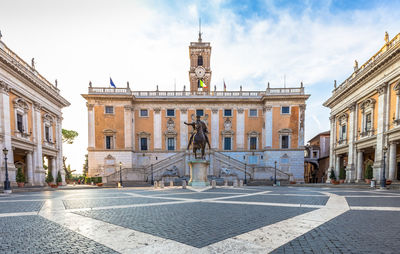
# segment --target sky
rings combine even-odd
[[[302,81],[306,92],[312,95],[307,102],[305,129],[306,141],[321,132],[329,130],[329,110],[321,105],[331,96],[335,79],[340,85],[353,71],[354,60],[359,61],[359,67],[383,46],[385,30],[391,38],[400,32],[400,1],[349,1],[345,0],[335,1],[291,1],[287,0],[273,1],[227,1],[223,0],[207,1],[163,1],[149,0],[145,1],[123,0],[0,0],[0,28],[3,42],[27,62],[34,56],[36,69],[52,83],[56,78],[62,94],[72,105],[63,109],[63,128],[75,130],[80,134],[73,144],[64,146],[64,153],[71,168],[81,172],[87,150],[87,110],[85,101],[80,94],[87,93],[89,80],[94,86],[108,87],[110,75],[117,87],[125,87],[128,80],[132,90],[155,90],[157,84],[160,90],[173,90],[175,82],[177,91],[189,86],[188,72],[189,68],[188,46],[191,41],[196,41],[198,36],[198,21],[201,16],[203,41],[211,42],[212,49],[211,62],[212,76],[211,87],[217,86],[217,90],[222,90],[224,79],[228,90],[239,90],[240,85],[245,90],[265,90],[268,81],[274,87],[299,87]]]

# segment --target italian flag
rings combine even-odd
[[[200,87],[205,88],[207,88],[206,84],[204,83],[202,79],[200,79]]]

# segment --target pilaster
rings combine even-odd
[[[242,150],[245,148],[244,145],[244,136],[245,122],[244,111],[243,109],[239,109],[237,110],[236,125],[236,146],[238,150]]]
[[[128,149],[133,149],[132,142],[132,106],[128,105],[127,105],[125,106],[124,107],[124,138],[125,148]]]
[[[334,152],[336,140],[336,117],[332,115],[331,115],[329,119],[330,119],[330,150],[329,165],[327,178],[327,182],[330,182],[330,178],[329,177],[332,170],[334,170],[335,166],[335,152]]]
[[[351,183],[352,183],[356,180],[355,167],[355,147],[354,143],[355,139],[355,133],[357,133],[355,125],[356,121],[355,117],[357,112],[356,109],[357,104],[356,103],[352,103],[349,107],[350,113],[349,117],[348,136],[348,163],[346,169],[346,182]]]
[[[298,147],[304,147],[304,137],[305,119],[305,113],[306,105],[304,104],[299,106],[300,111],[299,112],[299,119],[298,142]]]
[[[272,137],[273,133],[272,126],[273,121],[272,110],[272,106],[266,106],[265,109],[265,148],[272,148]]]
[[[153,124],[154,128],[154,140],[153,138],[154,146],[154,150],[161,150],[162,148],[162,140],[161,115],[161,108],[155,108],[154,111],[154,120]]]
[[[88,113],[88,147],[91,148],[95,148],[95,117],[94,108],[94,104],[91,104],[87,103]]]
[[[395,181],[395,174],[397,167],[396,155],[397,153],[397,142],[391,142],[389,146],[389,162],[388,179],[393,181],[394,179]]]
[[[213,108],[212,110],[211,119],[211,145],[213,149],[219,150],[219,111],[217,108]]]
[[[188,139],[188,126],[184,124],[184,122],[188,122],[188,116],[187,109],[185,108],[181,108],[180,111],[180,148],[181,150],[185,150],[187,149]],[[186,175],[186,170],[185,173]]]

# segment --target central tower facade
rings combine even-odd
[[[190,89],[191,92],[195,92],[200,91],[209,92],[211,84],[211,76],[212,74],[210,66],[211,47],[209,42],[202,42],[201,33],[199,31],[199,37],[197,42],[191,42],[189,47],[190,67],[189,73]]]

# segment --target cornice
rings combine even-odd
[[[47,85],[42,79],[46,80],[35,70],[31,70],[26,67],[28,65],[24,62],[21,63],[22,59],[19,61],[15,59],[4,51],[4,49],[0,47],[0,61],[11,70],[28,81],[24,83],[24,84],[29,86],[41,94],[49,96],[59,104],[60,106],[65,107],[71,104],[59,94],[59,89],[51,85],[46,79]],[[11,52],[16,55],[15,53],[8,49]]]

